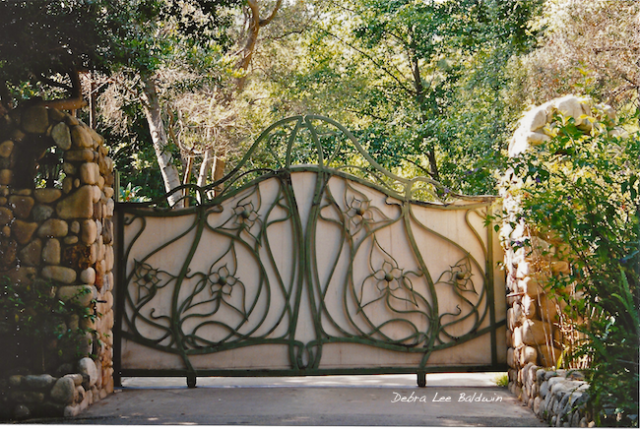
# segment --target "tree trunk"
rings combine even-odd
[[[168,142],[161,114],[161,110],[155,83],[151,75],[144,75],[142,78],[142,104],[148,123],[154,148],[163,179],[165,191],[168,192],[181,185],[180,177],[177,169],[173,163],[173,158],[168,149]],[[169,205],[174,206],[180,198],[180,193],[174,193],[168,199]]]
[[[197,181],[197,185],[200,187],[204,187],[206,184],[206,180],[208,175],[209,169],[211,169],[214,159],[212,149],[206,149],[203,160],[201,166]]]
[[[209,148],[205,151],[204,155],[198,176],[197,182],[197,186],[201,188],[206,186],[207,179],[209,171],[214,161],[213,150]],[[200,196],[200,193],[198,193],[198,200]],[[203,201],[199,201],[200,203]]]
[[[224,176],[224,171],[226,163],[225,159],[226,151],[222,149],[221,153],[217,154],[216,155],[213,160],[212,170],[213,174],[213,179],[212,177],[214,183],[219,180]],[[214,188],[214,196],[218,194],[223,187],[219,185]]]
[[[260,6],[257,0],[248,0],[247,4],[251,12],[251,21],[248,30],[248,37],[239,59],[236,65],[237,69],[242,70],[246,72],[251,62],[258,38],[258,35],[261,28],[267,25],[273,20],[282,4],[282,0],[278,0],[269,16],[265,18],[260,18]],[[236,81],[237,92],[241,93],[244,88],[246,80],[246,73]]]

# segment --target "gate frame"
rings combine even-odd
[[[432,205],[432,203],[412,199],[410,190],[405,197],[398,195],[390,195],[389,189],[349,174],[323,165],[322,150],[311,121],[317,120],[325,122],[335,127],[345,135],[371,166],[395,181],[405,184],[407,190],[417,181],[429,183],[437,189],[444,189],[438,182],[422,177],[407,179],[397,176],[380,166],[360,145],[355,137],[345,128],[334,120],[318,115],[301,115],[283,119],[273,124],[262,132],[237,166],[220,180],[203,188],[190,184],[182,185],[167,193],[158,199],[148,203],[123,203],[116,199],[115,208],[115,228],[117,228],[116,258],[117,282],[114,289],[116,305],[115,310],[113,357],[115,386],[122,386],[121,377],[185,377],[190,388],[195,387],[197,377],[219,376],[224,377],[320,376],[329,375],[416,374],[418,387],[426,387],[426,373],[503,372],[508,368],[506,363],[498,363],[497,352],[497,330],[506,324],[506,319],[496,322],[495,300],[494,291],[495,286],[493,248],[493,229],[490,224],[487,228],[486,257],[484,271],[486,279],[487,303],[489,314],[489,326],[475,332],[476,337],[489,333],[491,344],[491,364],[487,365],[431,366],[416,370],[415,367],[338,368],[273,369],[211,369],[199,370],[177,369],[123,369],[121,357],[123,336],[122,326],[125,307],[126,268],[128,263],[124,259],[124,231],[126,207],[150,207],[154,204],[165,202],[169,196],[178,193],[194,191],[201,201],[205,201],[207,192],[216,189],[239,172],[261,142],[266,139],[271,131],[288,122],[297,121],[294,134],[302,128],[309,128],[315,143],[319,145],[318,156],[318,166],[291,167],[291,146],[287,151],[285,168],[288,172],[311,171],[319,174],[323,172],[360,183],[394,198],[411,203]],[[475,202],[480,206],[487,206],[490,211],[493,203],[499,201],[499,197],[489,196],[463,196],[448,192],[448,198],[454,197],[456,201],[466,200]],[[199,206],[210,207],[230,197],[224,193]],[[176,215],[189,213],[193,208],[176,211],[170,207],[171,213]],[[273,173],[260,176],[260,180],[267,176],[276,177],[277,170],[269,170]],[[245,190],[254,183],[259,183],[257,179],[238,189]],[[118,195],[120,183],[116,180],[116,195]],[[471,209],[474,204],[470,204],[459,208]]]

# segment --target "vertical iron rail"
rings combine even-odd
[[[487,224],[487,239],[486,272],[486,279],[487,283],[486,287],[487,293],[487,298],[489,301],[490,321],[491,329],[490,333],[491,339],[491,359],[492,365],[497,365],[497,333],[495,303],[495,283],[494,274],[493,243],[493,221]],[[486,215],[488,219],[493,219],[493,205],[488,205]]]
[[[117,237],[116,248],[116,281],[113,290],[115,297],[114,321],[113,338],[113,344],[114,386],[121,387],[121,374],[122,364],[121,360],[122,342],[122,320],[124,316],[125,306],[125,294],[123,288],[127,287],[125,276],[127,261],[124,260],[124,208],[116,197],[115,208],[117,222],[114,226],[117,230],[117,234],[113,235]]]

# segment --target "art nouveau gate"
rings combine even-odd
[[[116,374],[123,376],[169,375],[186,376],[193,386],[197,375],[288,375],[417,373],[420,384],[426,372],[504,370],[506,358],[504,280],[494,261],[501,260],[501,251],[484,219],[494,199],[452,196],[428,178],[398,178],[377,164],[346,129],[330,119],[314,116],[286,118],[265,130],[236,169],[208,188],[186,187],[174,193],[186,196],[188,207],[170,209],[163,198],[162,204],[118,204],[120,259],[117,301]]]

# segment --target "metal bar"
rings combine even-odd
[[[114,211],[118,222],[114,226],[118,233],[113,235],[117,237],[116,248],[116,256],[115,261],[117,270],[116,275],[117,280],[113,290],[115,297],[116,306],[114,310],[113,346],[114,386],[121,386],[121,373],[122,367],[121,363],[122,333],[122,323],[125,311],[124,306],[125,290],[127,286],[125,274],[127,262],[124,257],[124,210],[122,210],[121,203],[116,202]]]
[[[420,371],[425,374],[448,373],[498,372],[505,372],[509,368],[505,363],[495,365],[475,365],[447,366],[437,366],[420,368],[414,367],[409,368],[389,367],[367,368],[353,368],[347,369],[343,368],[315,369],[296,370],[290,369],[244,369],[196,370],[197,377],[272,377],[305,376],[346,375],[367,375],[416,374]],[[122,369],[122,377],[187,377],[187,370],[181,369],[152,370],[146,369]]]
[[[486,229],[487,231],[487,243],[486,266],[487,290],[487,299],[489,300],[490,316],[490,322],[491,326],[496,326],[495,294],[494,268],[493,247],[493,224],[491,221]],[[497,342],[496,329],[491,329],[491,352],[492,364],[497,364]],[[487,206],[487,216],[492,219],[493,211],[493,206]]]

